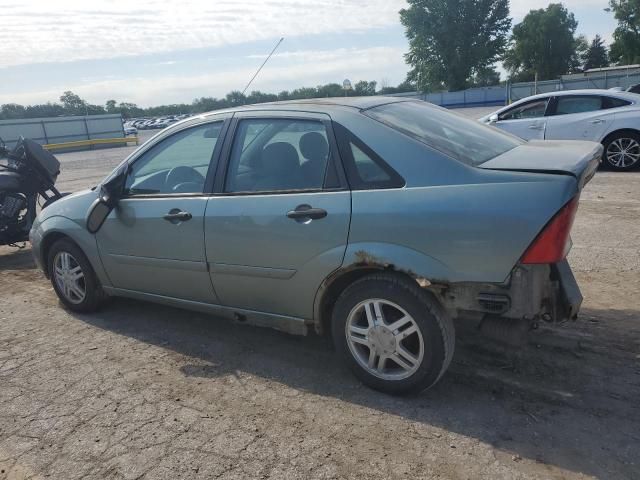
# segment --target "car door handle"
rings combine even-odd
[[[536,124],[532,124],[531,126],[530,124],[528,128],[532,130],[541,130],[543,129],[543,125]]]
[[[605,121],[601,119],[596,119],[592,121],[591,120],[591,124],[595,125],[604,123]]]
[[[164,219],[170,222],[174,222],[187,221],[192,219],[192,214],[188,212],[182,211],[178,209],[172,209],[168,214],[164,215]]]
[[[323,209],[319,208],[314,208],[306,204],[299,205],[295,210],[288,211],[286,216],[291,219],[300,220],[305,220],[309,219],[313,220],[317,219],[321,219],[327,216],[327,211]]]

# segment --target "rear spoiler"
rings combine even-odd
[[[578,141],[542,141],[535,140],[526,143],[478,166],[485,169],[568,175],[574,176],[578,181],[579,191],[592,179],[598,168],[602,157],[603,149],[602,145],[594,142]]]

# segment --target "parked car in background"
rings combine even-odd
[[[632,85],[625,90],[630,93],[640,94],[640,84],[634,84],[636,85]]]
[[[610,168],[616,170],[630,170],[640,167],[640,96],[633,93],[594,89],[584,90],[562,91],[537,95],[523,99],[482,118],[482,122],[493,125],[527,140],[589,140],[601,143],[604,147],[602,161]]]
[[[125,136],[133,136],[137,135],[138,131],[135,127],[128,123],[123,124],[123,129]]]
[[[366,385],[392,393],[417,392],[438,382],[452,360],[455,342],[454,319],[475,321],[483,332],[496,336],[519,337],[540,323],[576,319],[582,298],[565,256],[571,246],[570,233],[580,193],[597,169],[602,147],[594,142],[527,142],[424,102],[388,97],[368,97],[275,103],[202,114],[171,126],[136,150],[100,186],[61,199],[41,212],[31,231],[32,253],[66,308],[84,313],[97,309],[106,296],[123,296],[194,309],[302,335],[311,330],[331,337],[340,355]]]

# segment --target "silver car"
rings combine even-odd
[[[509,341],[518,338],[538,322],[576,319],[582,298],[566,259],[571,228],[581,190],[596,171],[603,147],[591,142],[525,142],[503,132],[422,102],[395,98],[373,97],[358,99],[329,99],[257,105],[196,116],[169,127],[135,151],[99,186],[61,199],[41,212],[30,233],[35,259],[50,280],[63,305],[74,311],[88,312],[97,309],[108,296],[121,296],[192,309],[297,334],[331,335],[337,351],[360,379],[369,386],[392,393],[416,392],[435,384],[447,369],[454,351],[454,321],[472,320],[486,333]]]

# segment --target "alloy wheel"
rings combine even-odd
[[[619,138],[615,140],[608,146],[606,154],[607,162],[612,166],[616,168],[625,169],[635,165],[640,159],[640,144],[634,138]]]
[[[402,380],[414,374],[420,366],[424,357],[425,344],[419,327],[413,317],[397,304],[383,299],[368,299],[357,304],[349,313],[345,327],[345,333],[350,351],[360,366],[372,375],[385,380]]]
[[[57,253],[54,259],[54,264],[53,273],[56,284],[61,294],[70,302],[74,304],[80,304],[86,298],[86,289],[85,276],[79,263],[70,253],[62,251]]]

